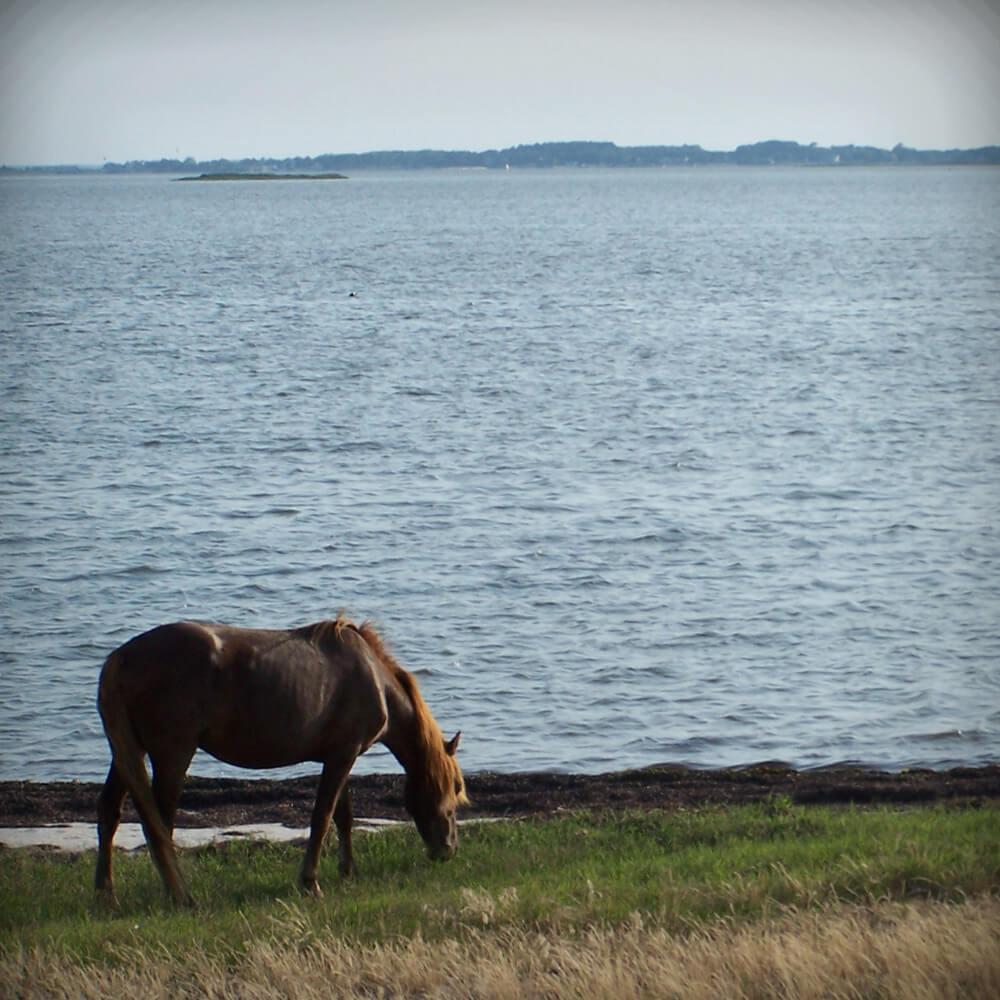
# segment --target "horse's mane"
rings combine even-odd
[[[344,628],[350,628],[361,636],[372,651],[397,682],[411,703],[414,713],[417,737],[426,766],[426,778],[443,792],[454,790],[454,781],[458,779],[458,801],[465,804],[467,800],[462,773],[456,759],[445,751],[445,740],[439,726],[422,696],[415,677],[401,666],[391,653],[371,622],[365,620],[360,626],[356,625],[340,613],[333,624],[334,632],[338,639]]]

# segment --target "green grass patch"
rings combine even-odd
[[[464,828],[459,856],[447,864],[430,864],[412,826],[356,838],[359,877],[341,883],[331,843],[321,865],[322,900],[304,896],[294,888],[302,847],[243,841],[181,852],[181,863],[199,908],[193,913],[171,907],[147,852],[115,853],[115,876],[121,911],[111,915],[94,905],[92,883],[95,854],[65,855],[19,849],[0,852],[0,951],[40,948],[82,961],[125,962],[129,954],[164,951],[177,956],[193,945],[221,956],[242,954],[258,940],[307,942],[330,936],[362,943],[386,942],[417,935],[431,941],[515,928],[566,933],[634,924],[674,931],[696,929],[720,918],[742,922],[777,916],[788,908],[821,908],[831,904],[930,899],[952,901],[996,891],[1000,882],[1000,807],[965,809],[861,810],[794,806],[780,799],[764,805],[673,813],[580,814],[558,819],[479,824]]]

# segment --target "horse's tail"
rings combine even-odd
[[[121,691],[120,673],[125,661],[122,652],[119,648],[110,654],[103,665],[99,681],[98,708],[112,752],[114,766],[127,787],[146,831],[147,841],[164,839],[170,841],[171,835],[157,805],[145,762],[145,752],[137,736]]]

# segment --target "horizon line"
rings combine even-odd
[[[54,171],[62,169],[93,170],[136,164],[176,163],[187,165],[251,162],[258,163],[274,163],[331,158],[359,158],[392,155],[416,155],[483,156],[525,150],[578,146],[609,147],[625,152],[632,150],[686,150],[699,151],[710,156],[729,156],[741,150],[764,146],[796,147],[803,150],[870,150],[888,154],[897,151],[920,154],[958,154],[1000,149],[1000,143],[988,143],[976,146],[930,147],[911,147],[900,141],[890,147],[852,143],[836,143],[822,145],[815,141],[804,143],[794,140],[770,138],[736,145],[728,149],[709,149],[698,143],[648,143],[621,145],[612,140],[577,139],[573,140],[545,140],[500,147],[489,147],[482,149],[433,147],[391,148],[372,149],[359,152],[327,152],[312,154],[195,157],[190,155],[183,157],[136,158],[117,161],[104,158],[101,162],[68,161],[44,163],[0,163],[0,171]]]

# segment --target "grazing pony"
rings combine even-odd
[[[394,660],[373,627],[339,618],[294,630],[257,630],[186,621],[157,627],[126,642],[107,657],[100,675],[98,706],[113,757],[98,803],[98,853],[95,882],[98,897],[116,906],[112,876],[112,844],[127,793],[133,798],[155,864],[173,901],[186,906],[193,902],[179,869],[172,838],[176,812],[185,774],[198,747],[229,764],[250,768],[271,768],[315,760],[323,766],[298,883],[309,893],[321,895],[316,875],[320,853],[333,815],[339,835],[339,871],[346,876],[355,871],[351,845],[352,812],[346,781],[355,761],[377,741],[387,746],[406,771],[405,803],[434,860],[448,860],[457,850],[456,806],[467,802],[463,776],[455,756],[461,734],[446,742],[411,675]],[[152,783],[144,762],[147,754],[152,764]]]

